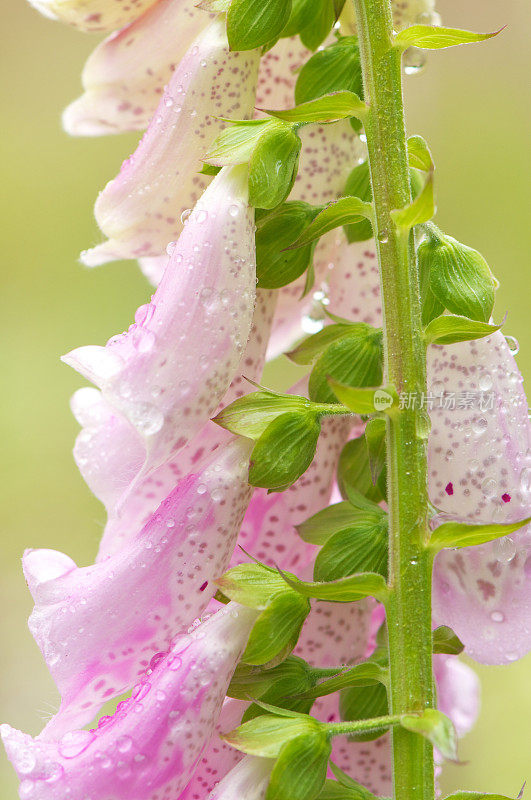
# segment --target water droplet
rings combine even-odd
[[[389,236],[387,231],[383,229],[378,235],[378,241],[383,244],[386,244],[389,240]]]
[[[488,427],[488,420],[484,418],[480,418],[473,421],[472,426],[474,431],[477,436],[480,436],[485,433]]]
[[[133,745],[133,741],[131,737],[127,736],[123,736],[117,739],[117,749],[122,753],[126,753],[131,749]]]
[[[200,495],[202,495],[206,493],[207,489],[207,487],[203,484],[199,484],[197,488],[197,493]]]
[[[238,205],[234,204],[230,205],[228,210],[231,217],[235,217],[239,215],[240,209]]]
[[[490,615],[491,618],[493,622],[500,623],[504,621],[505,617],[503,613],[499,611],[493,611]]]
[[[150,691],[150,686],[148,682],[143,684],[138,684],[133,688],[131,697],[139,703]]]
[[[525,467],[520,474],[520,485],[523,492],[528,493],[531,491],[531,468]]]
[[[170,656],[168,659],[168,666],[170,670],[175,671],[179,670],[181,668],[182,664],[182,660],[177,656]]]
[[[418,24],[434,26],[442,26],[442,21],[441,17],[436,11],[427,11],[421,13],[416,17],[416,21]]]
[[[511,537],[504,537],[494,542],[494,549],[495,555],[497,560],[502,563],[509,563],[516,556],[516,544]]]
[[[19,787],[19,794],[20,798],[27,798],[31,796],[35,787],[34,781],[28,779],[24,779],[21,783]]]
[[[164,421],[164,416],[161,410],[148,403],[138,403],[129,406],[127,410],[128,417],[134,426],[142,433],[147,436],[153,435],[162,429]]]
[[[493,384],[492,378],[489,373],[482,373],[479,378],[478,383],[480,390],[484,391],[488,391],[492,388]]]
[[[497,482],[492,478],[486,478],[481,485],[481,489],[483,493],[486,497],[491,498],[495,496],[497,492]]]
[[[168,256],[171,256],[174,251],[177,244],[177,242],[176,241],[172,241],[167,244],[166,248],[166,252]]]
[[[426,55],[420,48],[414,47],[410,47],[404,52],[403,61],[404,71],[406,75],[412,75],[420,73],[424,67],[426,62]]]
[[[208,217],[208,212],[205,210],[198,210],[196,215],[196,219],[197,223],[202,224],[207,221]]]
[[[469,462],[469,466],[470,472],[474,473],[477,472],[480,467],[480,463],[477,459],[473,459]]]
[[[191,213],[192,209],[188,208],[183,211],[180,217],[180,220],[183,225],[185,224]]]
[[[86,750],[89,745],[94,741],[95,735],[92,731],[80,730],[79,730],[66,733],[59,742],[59,753],[65,758],[73,758],[79,755]]]
[[[19,750],[18,746],[14,751],[13,756],[13,762],[17,772],[23,775],[28,775],[35,769],[36,763],[36,757],[34,752],[32,749],[21,747]]]
[[[506,341],[512,354],[513,355],[517,355],[519,351],[519,343],[516,338],[512,336],[506,335],[505,338]]]

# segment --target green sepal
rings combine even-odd
[[[385,798],[377,797],[360,785],[359,787],[346,786],[338,781],[327,779],[321,792],[318,796],[318,800],[385,800]]]
[[[289,20],[291,12],[291,0],[232,0],[227,16],[227,34],[230,50],[236,51],[251,50],[266,44],[278,37]]]
[[[198,172],[198,174],[209,176],[215,176],[221,171],[221,167],[205,163],[202,167]]]
[[[460,29],[418,24],[406,28],[394,36],[394,45],[403,50],[412,46],[424,49],[440,49],[464,44],[481,42],[497,36],[503,29],[490,33],[483,34]]]
[[[391,211],[391,216],[396,225],[401,229],[406,232],[417,225],[428,221],[432,218],[435,212],[434,185],[434,172],[432,168],[427,174],[422,190],[420,192],[410,204],[400,209],[395,209]]]
[[[247,754],[270,758],[277,758],[284,744],[300,735],[310,733],[319,733],[321,724],[311,717],[303,715],[284,716],[280,715],[264,714],[247,722],[230,732],[221,736],[223,740],[236,749]]]
[[[288,574],[278,570],[291,587],[306,597],[333,602],[353,602],[371,596],[383,602],[387,599],[388,593],[386,582],[380,574],[372,573],[364,573],[353,575],[330,582],[307,582],[297,579],[293,580]]]
[[[249,483],[254,486],[282,491],[296,481],[308,468],[313,460],[320,432],[320,421],[313,412],[287,412],[275,418],[261,435],[254,447],[250,457]]]
[[[362,415],[368,415],[376,413],[381,413],[392,414],[398,409],[399,403],[399,397],[394,387],[389,385],[382,387],[351,387],[329,377],[328,383],[337,399],[354,413]]]
[[[364,201],[357,197],[342,197],[326,206],[318,215],[298,239],[292,244],[291,248],[301,247],[319,238],[328,232],[336,228],[366,219],[372,222],[374,218],[374,212],[372,204]]]
[[[317,49],[322,43],[325,40],[336,20],[336,0],[320,0],[316,8],[314,4],[312,20],[310,24],[300,31],[300,38],[305,47],[312,51]]]
[[[315,53],[302,67],[298,75],[295,91],[295,103],[300,104],[315,99],[323,95],[342,90],[351,91],[363,99],[363,85],[359,49],[356,37],[342,37],[332,44]]]
[[[457,735],[453,724],[447,716],[438,710],[432,709],[427,709],[417,714],[406,714],[401,717],[400,722],[401,726],[407,730],[422,735],[434,745],[445,759],[453,761],[458,761],[457,750]]]
[[[272,666],[283,661],[296,645],[304,622],[310,611],[310,603],[299,594],[292,591],[281,593],[272,599],[261,613],[254,625],[241,660],[248,664],[255,665],[268,664]]]
[[[431,263],[431,259],[425,257],[426,251],[421,250],[425,242],[422,242],[417,249],[418,257],[419,281],[419,286],[421,302],[421,322],[424,327],[434,319],[439,316],[444,312],[445,308],[444,304],[434,295],[430,285]]]
[[[354,686],[341,690],[339,704],[340,716],[343,721],[350,721],[370,719],[388,715],[389,711],[386,686],[382,683],[376,682],[367,686]],[[348,737],[349,741],[364,742],[379,738],[386,733],[384,729],[360,733],[351,733]]]
[[[379,478],[386,463],[386,422],[382,419],[371,419],[367,424],[365,430],[365,437],[369,460],[369,466],[373,485],[376,485]]]
[[[292,4],[291,13],[288,22],[282,31],[282,38],[286,38],[294,36],[306,27],[311,24],[314,14],[314,0],[292,0]]]
[[[489,320],[493,310],[495,295],[495,281],[487,263],[479,252],[440,232],[434,233],[430,231],[427,239],[420,243],[418,250],[419,271],[426,277],[430,291],[442,307],[454,314],[485,322]]]
[[[302,696],[315,699],[332,694],[343,689],[351,687],[363,687],[372,686],[379,683],[387,686],[389,678],[389,673],[387,668],[373,661],[370,660],[359,664],[346,671],[336,676],[322,682],[312,689],[307,690]]]
[[[313,258],[314,244],[295,250],[286,250],[302,232],[319,211],[303,201],[290,201],[271,211],[257,213],[256,218],[257,227],[256,234],[257,288],[278,289],[297,279],[311,264]]]
[[[311,410],[312,404],[308,399],[301,396],[277,393],[265,389],[240,397],[222,410],[212,421],[231,432],[257,441],[276,418],[288,412],[296,412],[303,413]]]
[[[370,327],[363,323],[351,323],[347,321],[326,326],[320,331],[306,338],[293,350],[286,353],[286,356],[295,363],[299,365],[306,365],[310,364],[324,352],[334,342],[342,339],[350,333],[355,333],[356,330],[364,330]]]
[[[215,581],[225,596],[234,601],[253,609],[260,611],[265,609],[271,600],[279,594],[286,592],[286,583],[278,573],[278,571],[258,563],[244,563],[231,568]]]
[[[433,169],[434,165],[432,156],[428,146],[424,138],[419,135],[415,135],[408,138],[407,143],[408,162],[411,167],[427,172]]]
[[[300,735],[283,745],[279,756],[272,771],[264,800],[316,800],[326,779],[328,760],[330,756],[332,747],[331,742],[324,732],[314,732]]]
[[[427,344],[431,344],[444,345],[479,339],[490,335],[501,329],[502,325],[492,325],[488,323],[478,321],[461,316],[445,314],[430,321],[424,330],[424,337]]]
[[[459,791],[446,797],[445,800],[517,800],[524,796],[520,793],[517,798],[512,798],[498,794],[493,794],[480,792],[466,791]]]
[[[434,530],[429,540],[428,547],[433,550],[438,551],[445,548],[460,548],[480,545],[501,538],[514,532],[531,523],[531,516],[519,521],[502,524],[498,523],[475,525],[453,522],[444,523]]]
[[[368,203],[372,202],[372,190],[370,180],[369,162],[366,160],[354,168],[351,172],[347,180],[344,192],[345,195],[358,197],[363,201]],[[373,235],[372,223],[367,219],[362,219],[361,221],[345,225],[344,230],[349,243],[371,239]]]
[[[234,166],[247,163],[250,158],[255,147],[262,136],[274,126],[279,126],[278,122],[268,119],[261,119],[257,120],[242,120],[238,121],[224,120],[233,123],[222,130],[210,147],[203,160],[212,167]]]
[[[330,769],[337,780],[343,787],[355,790],[359,793],[357,796],[348,795],[348,800],[391,800],[388,798],[377,798],[364,786],[340,769],[338,765],[331,761],[330,764]]]
[[[440,626],[432,632],[433,652],[435,654],[440,654],[459,655],[464,649],[464,645],[452,629],[447,626]]]
[[[328,123],[352,117],[363,118],[367,111],[367,106],[356,93],[346,90],[340,90],[300,104],[290,109],[282,110],[266,110],[266,113],[273,117],[292,123]]]
[[[380,574],[386,578],[388,563],[388,524],[387,515],[379,515],[373,514],[361,519],[348,527],[333,534],[322,547],[316,558],[314,566],[314,580],[322,582],[336,580],[359,572],[372,572]]]
[[[251,698],[263,700],[280,705],[279,701],[295,695],[304,695],[312,690],[318,680],[325,672],[331,675],[331,670],[318,670],[311,666],[303,659],[297,656],[290,655],[282,662],[273,668],[255,667],[240,663],[236,669],[227,692],[228,696],[243,700]]]
[[[334,534],[362,521],[371,515],[374,520],[380,520],[387,513],[378,506],[371,503],[371,507],[362,509],[357,508],[350,502],[344,501],[327,507],[318,512],[307,520],[296,526],[299,536],[306,542],[317,545],[324,545]]]
[[[365,436],[361,436],[348,442],[343,449],[338,462],[337,478],[340,491],[344,498],[351,499],[353,491],[357,492],[368,499],[376,503],[386,499],[386,470],[385,465],[375,487],[373,484]]]
[[[290,192],[297,174],[298,162],[302,143],[299,137],[288,125],[280,127],[273,127],[261,136],[255,147],[249,160],[249,204],[257,208],[272,209],[284,201]]]
[[[348,328],[343,337],[330,344],[327,348],[316,360],[309,378],[308,391],[311,400],[322,403],[330,403],[343,402],[336,393],[335,388],[336,383],[350,387],[358,387],[364,392],[366,387],[377,386],[381,383],[383,372],[383,342],[382,331],[363,323],[356,323]],[[359,412],[349,406],[355,413],[374,413],[374,405],[369,412]]]

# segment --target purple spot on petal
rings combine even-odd
[[[208,584],[208,581],[206,581],[201,585],[200,590],[202,593],[206,588]]]
[[[445,489],[446,493],[450,496],[454,494],[453,484],[454,483],[450,482],[446,485]]]
[[[502,501],[505,503],[507,503],[511,501],[511,495],[507,494],[509,493],[504,493],[501,497]]]

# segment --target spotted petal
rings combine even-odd
[[[247,182],[244,169],[238,167],[223,170],[200,198],[178,242],[173,249],[168,267],[151,303],[138,309],[134,323],[126,333],[110,340],[105,347],[88,346],[73,351],[62,359],[99,386],[108,404],[132,425],[145,451],[145,461],[135,480],[143,478],[168,460],[195,436],[216,409],[236,371],[250,332],[255,292],[255,261],[252,213],[247,204]]]
[[[44,655],[62,697],[61,709],[46,727],[43,737],[48,739],[91,720],[103,703],[130,688],[156,652],[164,650],[173,636],[202,612],[215,591],[214,579],[227,568],[251,493],[247,478],[250,443],[242,438],[220,448],[209,462],[179,482],[150,519],[135,535],[130,531],[127,543],[115,554],[92,566],[79,568],[64,554],[48,550],[29,550],[24,557],[24,572],[36,604],[28,624]]]
[[[95,730],[72,730],[58,740],[34,739],[6,725],[1,726],[2,737],[9,757],[22,780],[20,791],[21,797],[37,797],[41,800],[69,800],[89,797],[93,800],[130,800],[133,796],[146,800],[157,800],[162,797],[177,797],[187,784],[194,766],[215,726],[230,678],[248,637],[257,613],[232,603],[190,632],[177,637],[169,652],[160,654],[135,689],[131,698],[121,703],[113,717],[103,717]]]
[[[49,18],[66,23],[86,32],[102,32],[111,31],[127,24],[138,17],[156,1],[154,0],[129,0],[125,3],[118,0],[30,0],[31,5]]]
[[[229,52],[222,19],[216,19],[195,41],[175,71],[147,131],[134,154],[123,164],[119,175],[106,186],[96,202],[95,213],[99,226],[109,240],[82,255],[82,261],[90,267],[115,259],[162,255],[168,243],[177,238],[182,229],[181,215],[193,206],[208,181],[198,173],[202,166],[201,159],[225,124],[219,117],[244,118],[250,116],[254,101],[259,55],[257,51]],[[212,241],[212,252],[219,252]]]

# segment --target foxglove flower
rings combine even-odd
[[[116,0],[30,0],[31,4],[43,14],[48,17],[66,23],[86,32],[100,32],[109,31],[127,24],[139,16],[156,1],[154,0],[129,0],[126,4]]]
[[[114,259],[161,255],[169,243],[177,238],[183,227],[181,216],[195,204],[207,182],[199,173],[206,150],[225,124],[220,118],[249,118],[254,104],[259,56],[257,51],[229,52],[222,18],[218,18],[198,37],[175,71],[147,131],[134,154],[123,164],[119,175],[106,186],[96,202],[95,213],[99,226],[109,240],[81,255],[85,265],[94,266]],[[218,250],[212,240],[213,253]]]
[[[89,722],[105,702],[129,689],[145,668],[154,653],[165,649],[175,632],[184,628],[203,611],[215,591],[214,581],[227,567],[251,493],[247,478],[250,444],[246,439],[234,440],[219,449],[206,465],[181,480],[148,521],[135,535],[132,531],[122,548],[104,561],[88,567],[78,568],[68,556],[51,550],[29,550],[24,557],[24,572],[36,605],[29,621],[30,628],[41,649],[62,697],[61,707],[40,737],[50,739]]]
[[[189,632],[178,636],[169,650],[154,657],[144,679],[134,689],[131,698],[120,703],[113,717],[101,717],[97,728],[90,730],[71,730],[58,740],[31,737],[2,724],[0,729],[6,750],[21,780],[20,797],[38,800],[71,800],[79,798],[126,800],[132,797],[155,800],[163,796],[177,797],[186,785],[218,717],[229,682],[256,618],[255,612],[232,603]]]
[[[84,94],[64,110],[63,117],[64,129],[71,135],[92,136],[146,129],[163,94],[164,88],[194,40],[208,24],[210,16],[181,0],[158,0],[131,24],[110,36],[98,45],[85,64],[82,75]]]
[[[87,346],[73,351],[62,359],[98,385],[108,403],[132,425],[145,451],[144,460],[135,480],[143,478],[168,460],[194,436],[214,412],[235,373],[250,332],[255,292],[255,258],[252,214],[247,205],[247,179],[243,168],[223,169],[200,198],[172,252],[168,267],[151,303],[138,309],[134,323],[126,333],[110,340],[105,347]]]

